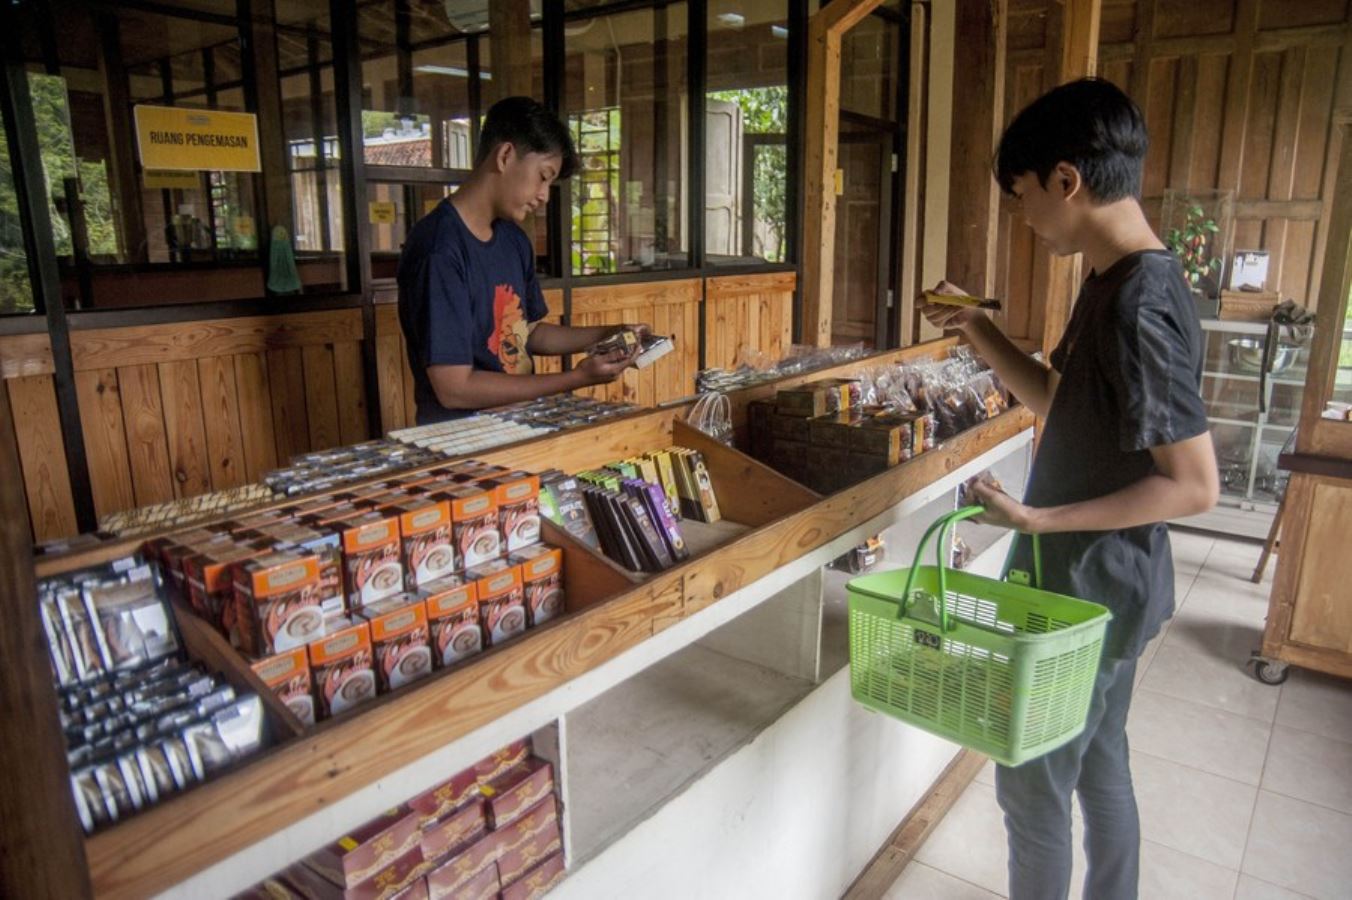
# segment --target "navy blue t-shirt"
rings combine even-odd
[[[432,212],[416,223],[404,246],[398,267],[399,315],[414,379],[418,425],[464,416],[469,411],[447,409],[438,402],[425,370],[432,365],[471,365],[474,369],[515,374],[532,374],[533,364],[526,347],[530,326],[548,313],[535,273],[533,248],[527,235],[514,223],[495,219],[491,240],[481,241],[468,229],[452,203],[443,199]]]
[[[1090,500],[1115,492],[1155,472],[1151,449],[1196,437],[1209,429],[1200,390],[1203,355],[1202,335],[1195,306],[1177,259],[1166,250],[1130,253],[1102,273],[1091,274],[1084,283],[1065,334],[1049,361],[1061,376],[1035,457],[1024,501],[1032,507],[1049,507]],[[1175,609],[1173,566],[1167,526],[1156,523],[1112,531],[1045,534],[1041,536],[1043,588],[1106,605],[1114,615],[1105,637],[1104,656],[1111,659],[1135,659]],[[1032,572],[1031,541],[1020,534],[1011,561],[1012,567]]]

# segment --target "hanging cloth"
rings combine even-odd
[[[272,227],[269,252],[269,264],[267,288],[270,293],[281,294],[299,293],[302,288],[293,250],[287,229],[282,225]]]

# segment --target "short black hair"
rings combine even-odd
[[[476,168],[490,157],[501,144],[510,142],[520,153],[560,154],[563,160],[557,179],[567,179],[576,169],[578,160],[569,130],[558,118],[543,105],[528,97],[514,96],[498,101],[489,109],[481,130],[475,161]]]
[[[1056,165],[1063,161],[1075,166],[1094,200],[1105,203],[1129,197],[1140,198],[1143,165],[1149,144],[1148,133],[1141,111],[1124,92],[1107,80],[1086,77],[1054,88],[1023,109],[1006,129],[1000,141],[992,169],[1003,192],[1011,194],[1014,179],[1028,172],[1036,173],[1043,188]]]

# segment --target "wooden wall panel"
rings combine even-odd
[[[293,457],[311,449],[306,399],[302,348],[292,347],[268,351],[266,355],[278,466],[286,466]]]
[[[333,351],[329,344],[307,346],[301,349],[304,378],[305,406],[309,429],[309,448],[314,449],[335,447],[341,444],[339,418],[337,403]]]
[[[196,362],[185,360],[159,364],[161,393],[171,468],[176,495],[180,498],[193,496],[211,491],[211,484],[202,409],[202,393]]]
[[[376,343],[377,365],[381,421],[386,432],[405,427],[413,423],[407,417],[404,394],[406,360],[403,338],[397,335],[386,334],[377,336]]]
[[[1352,114],[1352,79],[1348,76],[1352,38],[1347,0],[1312,0],[1308,3],[1284,3],[1277,0],[1109,0],[1103,4],[1099,74],[1128,91],[1145,112],[1152,139],[1143,182],[1145,211],[1158,229],[1164,190],[1236,190],[1236,212],[1231,247],[1269,250],[1269,287],[1312,308],[1316,306],[1332,186],[1331,167],[1337,151],[1334,121]],[[1032,248],[1019,233],[1023,226],[1005,216],[996,293],[1007,298],[1006,324],[1012,337],[1025,338],[1037,334],[1033,326],[1043,302],[1032,275]],[[1043,75],[1050,29],[1037,24],[1054,18],[1048,2],[1017,0],[1011,12],[1007,119],[1029,100],[1027,87]]]
[[[237,382],[233,356],[203,358],[197,362],[201,393],[209,472],[212,490],[220,490],[249,483],[244,458]]]
[[[46,374],[7,379],[7,385],[34,537],[40,541],[74,534],[77,530],[73,499],[63,445],[53,377]]]
[[[175,497],[173,476],[171,472],[159,373],[155,365],[138,365],[118,368],[118,382],[123,404],[123,411],[134,494],[137,507],[170,501]]]
[[[347,445],[361,442],[370,438],[367,414],[361,344],[348,342],[333,345],[334,379],[339,422],[340,444]]]
[[[126,431],[123,418],[123,401],[115,368],[77,373],[75,379],[90,480],[96,515],[102,517],[113,512],[134,507],[135,502]]]
[[[774,362],[781,358],[791,346],[792,307],[795,278],[794,273],[774,273],[762,275],[716,277],[708,279],[705,286],[705,319],[706,365],[711,367],[734,368],[741,360],[749,361],[760,354]]]
[[[279,465],[271,399],[272,395],[266,356],[260,352],[234,355],[233,362],[239,398],[240,423],[246,482],[259,482],[265,472]]]
[[[543,295],[548,309],[548,314],[542,321],[554,324],[563,324],[564,303],[563,292],[560,288],[543,291]],[[558,373],[562,371],[562,357],[554,356],[538,356],[533,358],[536,372],[542,374]]]
[[[37,334],[13,335],[0,336],[0,380],[33,375],[50,374],[54,372],[50,341],[47,333]]]
[[[698,319],[701,285],[699,279],[683,279],[655,283],[574,288],[572,298],[572,324],[581,327],[646,322],[656,330],[675,337],[675,350],[646,369],[626,371],[618,381],[579,392],[607,400],[651,405],[690,395],[694,389],[694,375],[698,368]]]

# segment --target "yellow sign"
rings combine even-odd
[[[194,171],[146,170],[143,174],[144,186],[149,189],[168,189],[195,190],[202,187],[199,174]]]
[[[255,220],[250,216],[238,216],[233,219],[233,232],[237,235],[246,237],[253,236],[255,232]]]
[[[143,105],[137,105],[134,110],[141,164],[146,169],[261,172],[257,132],[257,120],[254,114]]]
[[[397,208],[395,203],[390,201],[370,201],[369,206],[369,221],[373,224],[394,224],[397,217]]]

